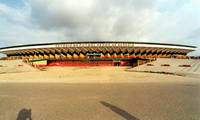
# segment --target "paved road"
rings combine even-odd
[[[33,83],[35,84],[27,83],[0,83],[0,120],[22,120],[26,117],[30,117],[34,120],[200,120],[200,85],[192,83],[134,83],[124,84],[120,83],[116,84],[73,84],[51,83]]]

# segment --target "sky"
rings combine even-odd
[[[169,43],[190,45],[200,47],[200,0],[0,0],[0,47],[39,43],[61,42],[76,41],[123,41],[146,42],[150,42]],[[197,51],[190,54],[192,55],[200,55],[200,50]]]

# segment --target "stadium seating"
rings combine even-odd
[[[174,58],[168,59],[164,58],[160,58],[155,61],[145,64],[138,66],[133,68],[132,70],[137,71],[154,72],[158,72],[161,73],[159,72],[172,73],[195,73],[200,74],[200,60],[188,59],[172,59]]]
[[[0,73],[7,73],[20,72],[24,72],[37,71],[37,69],[32,67],[32,66],[29,65],[25,63],[20,60],[0,60]]]

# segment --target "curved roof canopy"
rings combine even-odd
[[[138,50],[142,51],[147,50],[157,50],[174,51],[185,53],[188,53],[197,50],[197,47],[193,46],[184,45],[174,44],[154,43],[142,42],[125,42],[101,41],[100,42],[96,41],[97,42],[64,42],[52,43],[34,44],[25,45],[13,46],[8,47],[0,48],[0,53],[9,54],[22,53],[33,52],[52,51],[59,51],[64,50],[68,51],[69,49],[73,49],[73,51],[79,50],[77,51],[82,51],[82,49],[87,49],[93,48],[104,49],[108,48],[108,50],[112,48],[113,49],[127,49],[124,51],[129,51]]]

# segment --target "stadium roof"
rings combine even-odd
[[[25,50],[29,49],[28,50],[34,49],[34,50],[38,49],[53,48],[66,48],[70,47],[74,48],[87,47],[119,47],[136,48],[153,48],[176,49],[185,50],[189,52],[197,50],[197,47],[193,46],[185,45],[174,44],[158,43],[140,42],[134,42],[116,41],[93,41],[89,42],[62,42],[50,43],[32,44],[25,45],[13,46],[6,47],[0,48],[0,53],[7,53],[8,51],[12,51]],[[89,44],[89,46],[84,46],[87,44]]]
[[[155,45],[159,45],[172,46],[187,47],[194,48],[198,48],[195,46],[184,45],[178,44],[174,44],[160,43],[143,42],[132,42],[118,41],[114,42],[116,41],[87,41],[85,42],[61,42],[47,43],[34,44],[20,45],[14,46],[4,47],[0,48],[1,49],[13,48],[20,47],[24,47],[35,46],[50,45],[65,44],[74,44],[78,43],[76,44],[81,43],[126,43],[141,44]]]

